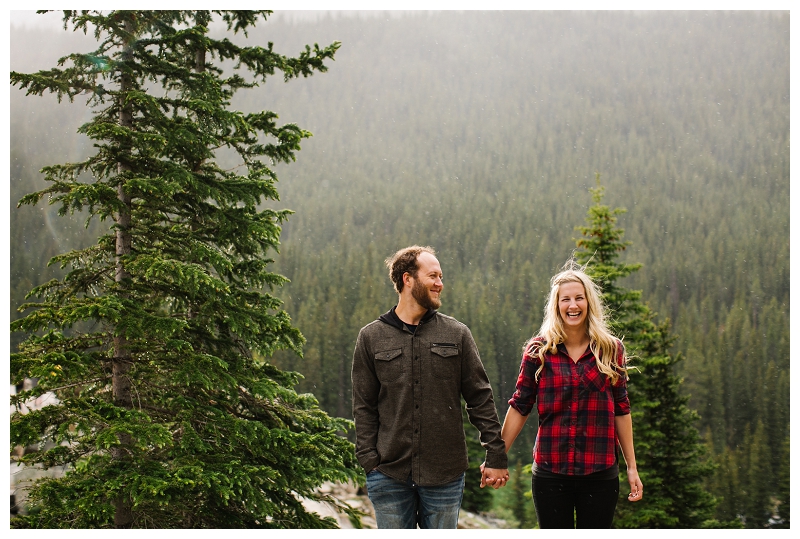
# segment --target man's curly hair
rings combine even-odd
[[[435,252],[432,247],[415,245],[401,249],[385,260],[385,263],[389,270],[389,275],[392,282],[397,293],[400,294],[404,287],[403,276],[406,272],[415,277],[419,268],[418,262],[418,258],[421,253],[426,252],[435,256]]]

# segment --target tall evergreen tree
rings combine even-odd
[[[691,528],[720,525],[712,516],[717,500],[703,489],[703,480],[713,473],[713,465],[705,461],[705,449],[694,424],[698,415],[686,406],[688,398],[679,393],[681,380],[674,374],[674,367],[683,357],[669,353],[672,339],[668,320],[657,325],[654,314],[641,300],[641,292],[627,289],[618,284],[619,280],[640,269],[641,265],[621,263],[618,258],[630,243],[622,241],[624,230],[616,226],[617,217],[626,210],[619,208],[612,210],[602,203],[604,191],[597,174],[597,188],[590,189],[594,203],[587,213],[587,226],[577,226],[583,237],[575,240],[579,249],[575,254],[576,260],[587,265],[587,273],[597,281],[603,292],[603,298],[611,313],[611,326],[615,334],[622,338],[635,369],[631,371],[629,393],[634,411],[634,433],[638,470],[645,487],[645,501],[634,504],[627,502],[627,479],[623,480],[615,523],[618,527]],[[620,475],[627,477],[623,468]]]
[[[335,527],[336,521],[305,511],[301,498],[326,499],[352,514],[349,507],[315,492],[321,482],[357,480],[359,473],[351,443],[335,433],[352,425],[323,413],[313,395],[294,392],[300,375],[279,370],[266,361],[276,349],[289,349],[300,354],[303,338],[271,292],[286,280],[269,270],[269,252],[278,250],[281,225],[291,212],[266,209],[262,205],[278,199],[271,163],[293,161],[307,132],[292,124],[279,126],[275,112],[245,113],[229,109],[235,91],[256,86],[278,70],[286,80],[325,71],[339,44],[305,49],[296,59],[275,53],[272,46],[242,46],[208,35],[212,17],[220,17],[230,32],[244,32],[270,13],[263,11],[64,11],[64,28],[93,33],[99,44],[93,52],[71,54],[59,60],[59,67],[33,74],[11,73],[11,83],[33,94],[55,93],[59,100],[84,95],[95,113],[78,131],[93,140],[96,152],[84,161],[43,168],[49,187],[23,198],[21,204],[34,204],[46,197],[64,214],[85,209],[91,219],[111,224],[93,246],[56,256],[52,261],[70,270],[65,277],[32,289],[29,314],[11,326],[29,335],[11,359],[12,384],[34,377],[39,385],[12,398],[20,411],[25,401],[51,391],[59,403],[11,418],[11,445],[53,444],[51,449],[25,455],[20,461],[29,466],[68,466],[65,477],[40,481],[29,491],[30,513],[13,521],[15,527],[187,527],[238,528]],[[233,74],[223,74],[222,62],[230,62]],[[234,161],[223,169],[219,157]]]
[[[716,458],[718,465],[711,483],[712,489],[719,497],[719,502],[715,512],[716,518],[722,521],[731,521],[740,519],[744,512],[743,502],[741,492],[740,468],[737,464],[737,457],[736,452],[726,447]]]
[[[740,467],[743,471],[745,476],[742,482],[744,489],[744,512],[745,524],[747,528],[762,529],[768,527],[774,504],[771,493],[775,491],[775,485],[771,484],[770,461],[771,451],[766,442],[766,435],[763,423],[758,419],[754,429],[746,429],[740,454]],[[778,446],[775,450],[781,453],[782,447]]]

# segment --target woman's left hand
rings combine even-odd
[[[629,484],[631,490],[628,496],[628,500],[632,502],[636,502],[641,500],[643,496],[643,486],[636,469],[627,469],[627,475]]]

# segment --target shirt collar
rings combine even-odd
[[[564,344],[563,342],[556,345],[558,351],[568,357],[570,356],[566,348],[565,342]],[[577,359],[579,360],[591,353],[591,343],[581,354],[581,356]]]
[[[397,306],[393,306],[390,310],[379,317],[380,320],[400,330],[404,330],[406,325],[396,314],[395,310]],[[421,319],[420,323],[424,323],[429,321],[436,315],[438,311],[433,309],[428,309]]]

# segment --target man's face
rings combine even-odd
[[[439,263],[436,257],[426,252],[422,252],[418,258],[418,264],[419,268],[415,277],[412,277],[413,284],[411,291],[412,296],[421,307],[428,309],[438,309],[441,305],[440,295],[443,288],[442,273]]]

